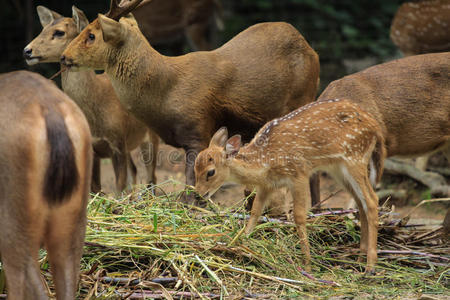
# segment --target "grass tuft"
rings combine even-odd
[[[445,296],[450,293],[450,245],[444,241],[440,230],[425,229],[422,225],[404,226],[393,218],[391,212],[383,212],[380,221],[378,247],[380,253],[375,276],[363,275],[364,264],[357,262],[360,235],[359,224],[355,218],[355,211],[319,212],[308,219],[308,228],[312,258],[312,271],[307,273],[304,269],[300,247],[294,224],[285,220],[265,218],[248,238],[241,233],[248,216],[242,205],[220,210],[212,204],[205,209],[184,206],[178,202],[181,193],[164,193],[160,196],[154,196],[147,190],[139,190],[119,199],[96,195],[91,198],[88,209],[88,223],[79,294],[80,298],[117,299],[123,298],[176,299],[189,299],[195,296],[204,299],[240,299],[244,297],[275,299],[294,297],[307,298],[338,296],[358,296],[371,295],[376,298],[391,299],[405,295],[418,295],[425,293]],[[158,186],[158,191],[175,182],[168,181]]]

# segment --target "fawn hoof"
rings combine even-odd
[[[372,276],[376,274],[375,269],[375,267],[373,266],[367,266],[364,273],[365,276]]]

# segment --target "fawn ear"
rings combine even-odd
[[[228,139],[228,132],[226,127],[221,127],[213,136],[211,140],[209,145],[210,147],[212,146],[225,147],[227,139]]]
[[[63,16],[43,6],[40,5],[36,7],[36,8],[40,22],[43,28],[44,27],[51,23],[55,20],[61,18],[63,18]]]
[[[225,148],[225,152],[228,158],[229,157],[234,157],[239,152],[241,145],[241,136],[239,135],[235,135],[233,136],[227,140]]]
[[[89,23],[89,22],[87,18],[83,11],[82,11],[75,6],[73,4],[72,9],[73,18],[76,24],[78,33],[80,33]]]
[[[117,44],[121,43],[124,39],[126,35],[126,32],[125,25],[118,22],[101,14],[98,15],[98,19],[102,32],[103,36],[103,40],[108,43]]]

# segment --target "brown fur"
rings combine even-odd
[[[37,260],[39,248],[44,245],[48,251],[49,259],[56,289],[57,299],[74,299],[76,294],[80,260],[83,248],[86,222],[86,210],[89,190],[92,158],[91,138],[88,125],[84,116],[76,105],[50,81],[33,72],[19,71],[0,75],[0,131],[0,192],[0,253],[7,280],[8,299],[49,299],[43,284]],[[50,193],[47,191],[49,182],[46,178],[51,168],[60,167],[67,170],[69,176],[63,175],[66,179],[53,182],[54,188]],[[69,161],[74,161],[74,167],[63,165]],[[75,173],[79,175],[79,180],[71,182]],[[53,139],[56,135],[61,139],[57,142]],[[64,123],[65,129],[61,126],[60,121]],[[55,197],[66,197],[59,200]]]
[[[127,180],[127,168],[128,162],[133,163],[129,152],[141,145],[143,157],[149,147],[153,147],[154,158],[146,160],[147,176],[148,183],[157,183],[155,174],[157,149],[159,141],[159,137],[148,129],[144,124],[132,116],[121,104],[109,80],[105,74],[97,75],[91,70],[82,70],[78,72],[70,70],[62,73],[62,88],[80,107],[88,120],[93,137],[93,145],[95,155],[93,173],[92,189],[95,193],[101,190],[100,179],[100,158],[112,158],[116,181],[116,190],[121,191],[126,188]],[[43,28],[42,32],[26,47],[24,51],[30,51],[31,57],[26,58],[29,63],[40,63],[59,62],[61,54],[66,47],[79,33],[79,28],[87,25],[88,21],[82,12],[76,8],[73,8],[74,14],[73,18],[65,18],[54,12],[42,6],[37,6]],[[132,165],[133,182],[136,183],[135,165]],[[58,30],[65,33],[60,37],[53,35]],[[48,14],[52,14],[54,21],[45,23],[53,19]],[[150,137],[150,144],[147,138]],[[35,57],[36,61],[31,61]],[[49,20],[44,19],[46,16]]]
[[[408,57],[375,66],[332,82],[319,97],[319,99],[346,98],[358,104],[362,108],[373,115],[380,124],[385,141],[388,156],[417,156],[442,149],[450,158],[450,89],[448,88],[450,80],[450,52],[445,53],[429,54]]]
[[[120,23],[101,15],[90,25],[64,50],[64,63],[73,67],[82,66],[106,71],[121,101],[128,110],[152,129],[167,143],[176,147],[181,147],[194,155],[187,155],[186,179],[188,184],[194,184],[193,163],[196,153],[207,147],[209,139],[220,126],[227,126],[231,132],[239,132],[247,142],[265,122],[314,100],[318,84],[319,66],[318,56],[296,29],[285,23],[263,23],[250,27],[216,50],[190,53],[186,55],[175,57],[162,56],[150,46],[139,30],[134,19],[130,17],[121,19]],[[90,33],[96,36],[94,41],[89,40]]]
[[[426,1],[411,2],[402,4],[396,13],[391,25],[390,35],[391,39],[400,50],[406,56],[436,52],[450,51],[450,0],[424,0]]]
[[[228,135],[225,129],[219,130],[212,139],[209,147],[200,153],[195,163],[196,189],[201,195],[211,195],[227,180],[243,184],[248,187],[256,188],[257,194],[252,207],[251,216],[246,228],[246,233],[250,234],[257,222],[271,194],[281,187],[287,187],[292,194],[294,205],[294,218],[300,238],[306,265],[310,263],[309,245],[306,232],[306,213],[309,200],[308,178],[317,170],[328,172],[356,198],[361,214],[362,231],[361,252],[367,254],[367,269],[371,271],[377,260],[376,248],[378,217],[378,200],[369,180],[369,173],[381,174],[385,155],[384,141],[380,127],[376,120],[353,103],[347,100],[334,99],[312,103],[298,109],[281,118],[276,119],[268,123],[259,131],[248,145],[240,148],[240,136],[234,136],[227,140]],[[370,166],[376,166],[376,170],[372,170]]]

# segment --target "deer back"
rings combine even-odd
[[[324,99],[304,106],[280,118],[273,120],[265,125],[258,133],[249,145],[241,149],[237,158],[241,157],[247,159],[251,157],[253,161],[283,174],[295,176],[298,172],[310,175],[312,170],[326,166],[340,164],[338,162],[367,164],[372,153],[374,142],[378,143],[383,147],[384,141],[379,124],[373,117],[351,101],[344,99]]]
[[[397,155],[420,155],[436,149],[445,144],[450,134],[450,91],[448,84],[450,77],[450,52],[429,54],[408,57],[375,66],[332,82],[319,97],[319,100],[341,97],[349,99],[374,116],[380,125],[386,141],[388,156]]]

